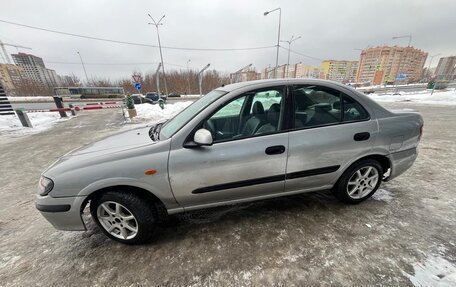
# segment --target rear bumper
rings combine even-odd
[[[388,176],[388,180],[390,180],[402,174],[403,173],[412,166],[416,159],[418,154],[417,153],[417,149],[415,148],[411,148],[413,149],[410,149],[393,153],[389,156],[391,163],[391,173],[389,177]]]
[[[79,197],[74,197],[54,198],[48,195],[49,196],[37,196],[35,206],[46,219],[48,221],[57,229],[61,230],[74,231],[85,231],[86,229],[85,225],[82,219],[81,212],[81,208],[83,203],[86,198],[85,196]]]

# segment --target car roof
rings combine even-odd
[[[265,84],[278,85],[301,84],[315,85],[324,84],[328,84],[328,83],[342,87],[347,87],[349,86],[336,82],[327,80],[317,79],[310,79],[284,78],[279,79],[269,79],[249,81],[231,84],[222,86],[216,89],[229,92],[246,87],[250,86],[254,89],[256,85],[261,86]]]

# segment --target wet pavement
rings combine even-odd
[[[403,175],[383,185],[377,195],[362,204],[353,206],[340,203],[328,192],[313,193],[172,216],[159,225],[155,238],[149,244],[140,246],[127,246],[110,241],[91,223],[87,232],[67,232],[55,230],[34,208],[34,194],[40,172],[60,156],[72,149],[125,127],[121,114],[105,111],[83,114],[58,124],[52,129],[36,134],[15,138],[0,138],[2,186],[0,193],[0,286],[298,286],[367,286],[411,286],[427,282],[449,286],[456,286],[456,107],[415,106],[410,103],[386,105],[395,109],[412,108],[422,112],[425,120],[424,136],[419,149],[419,156],[413,167]]]

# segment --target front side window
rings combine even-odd
[[[259,90],[248,92],[234,99],[223,105],[208,119],[203,122],[203,128],[207,129],[211,132],[214,142],[219,142],[250,137],[258,135],[274,133],[281,130],[281,125],[284,108],[284,87],[278,87]]]

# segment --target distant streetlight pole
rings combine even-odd
[[[290,55],[291,43],[301,38],[301,36],[296,37],[295,39],[293,35],[292,35],[291,39],[287,41],[288,40],[283,40],[279,42],[284,42],[288,43],[288,58],[287,63],[286,76],[289,77],[289,69],[290,59]]]
[[[89,84],[89,80],[86,70],[82,57],[79,51],[77,51],[77,55],[78,54],[83,68],[87,83],[88,86]]]
[[[199,88],[200,96],[202,96],[202,77],[203,73],[210,65],[210,63],[208,64],[198,73],[199,81]]]
[[[279,13],[278,32],[277,46],[276,57],[276,63],[274,73],[274,78],[277,78],[278,60],[279,55],[280,39],[281,21],[281,8],[275,8],[277,9],[272,9],[274,10],[264,12],[264,16],[266,16],[272,12],[277,11],[278,9]]]
[[[440,53],[438,54],[437,54],[430,56],[430,61],[428,67],[428,71],[430,74],[429,78],[432,78],[432,73],[430,71],[431,65],[434,57],[441,55],[441,53]]]
[[[147,23],[154,25],[156,28],[159,46],[159,48],[161,60],[162,74],[163,74],[165,89],[165,94],[168,95],[168,92],[166,78],[164,65],[162,52],[161,45],[160,37],[159,32],[159,25],[163,25],[161,22],[165,16],[164,14],[161,18],[160,18],[158,22],[155,21],[149,13],[148,16],[152,19],[152,23]],[[159,93],[161,92],[159,91],[158,91]]]
[[[160,90],[159,77],[160,77],[159,75],[160,71],[161,63],[159,63],[155,73],[156,79],[156,84],[157,92],[160,96]]]
[[[188,73],[187,78],[188,94],[190,94],[191,93],[190,88],[190,76],[189,63],[191,62],[190,58],[187,62],[187,75]]]
[[[240,69],[234,73],[234,79],[236,83],[238,80],[238,74],[242,72],[244,70],[252,66],[252,64],[250,64]],[[230,83],[234,82],[233,81],[233,80],[230,76]]]

